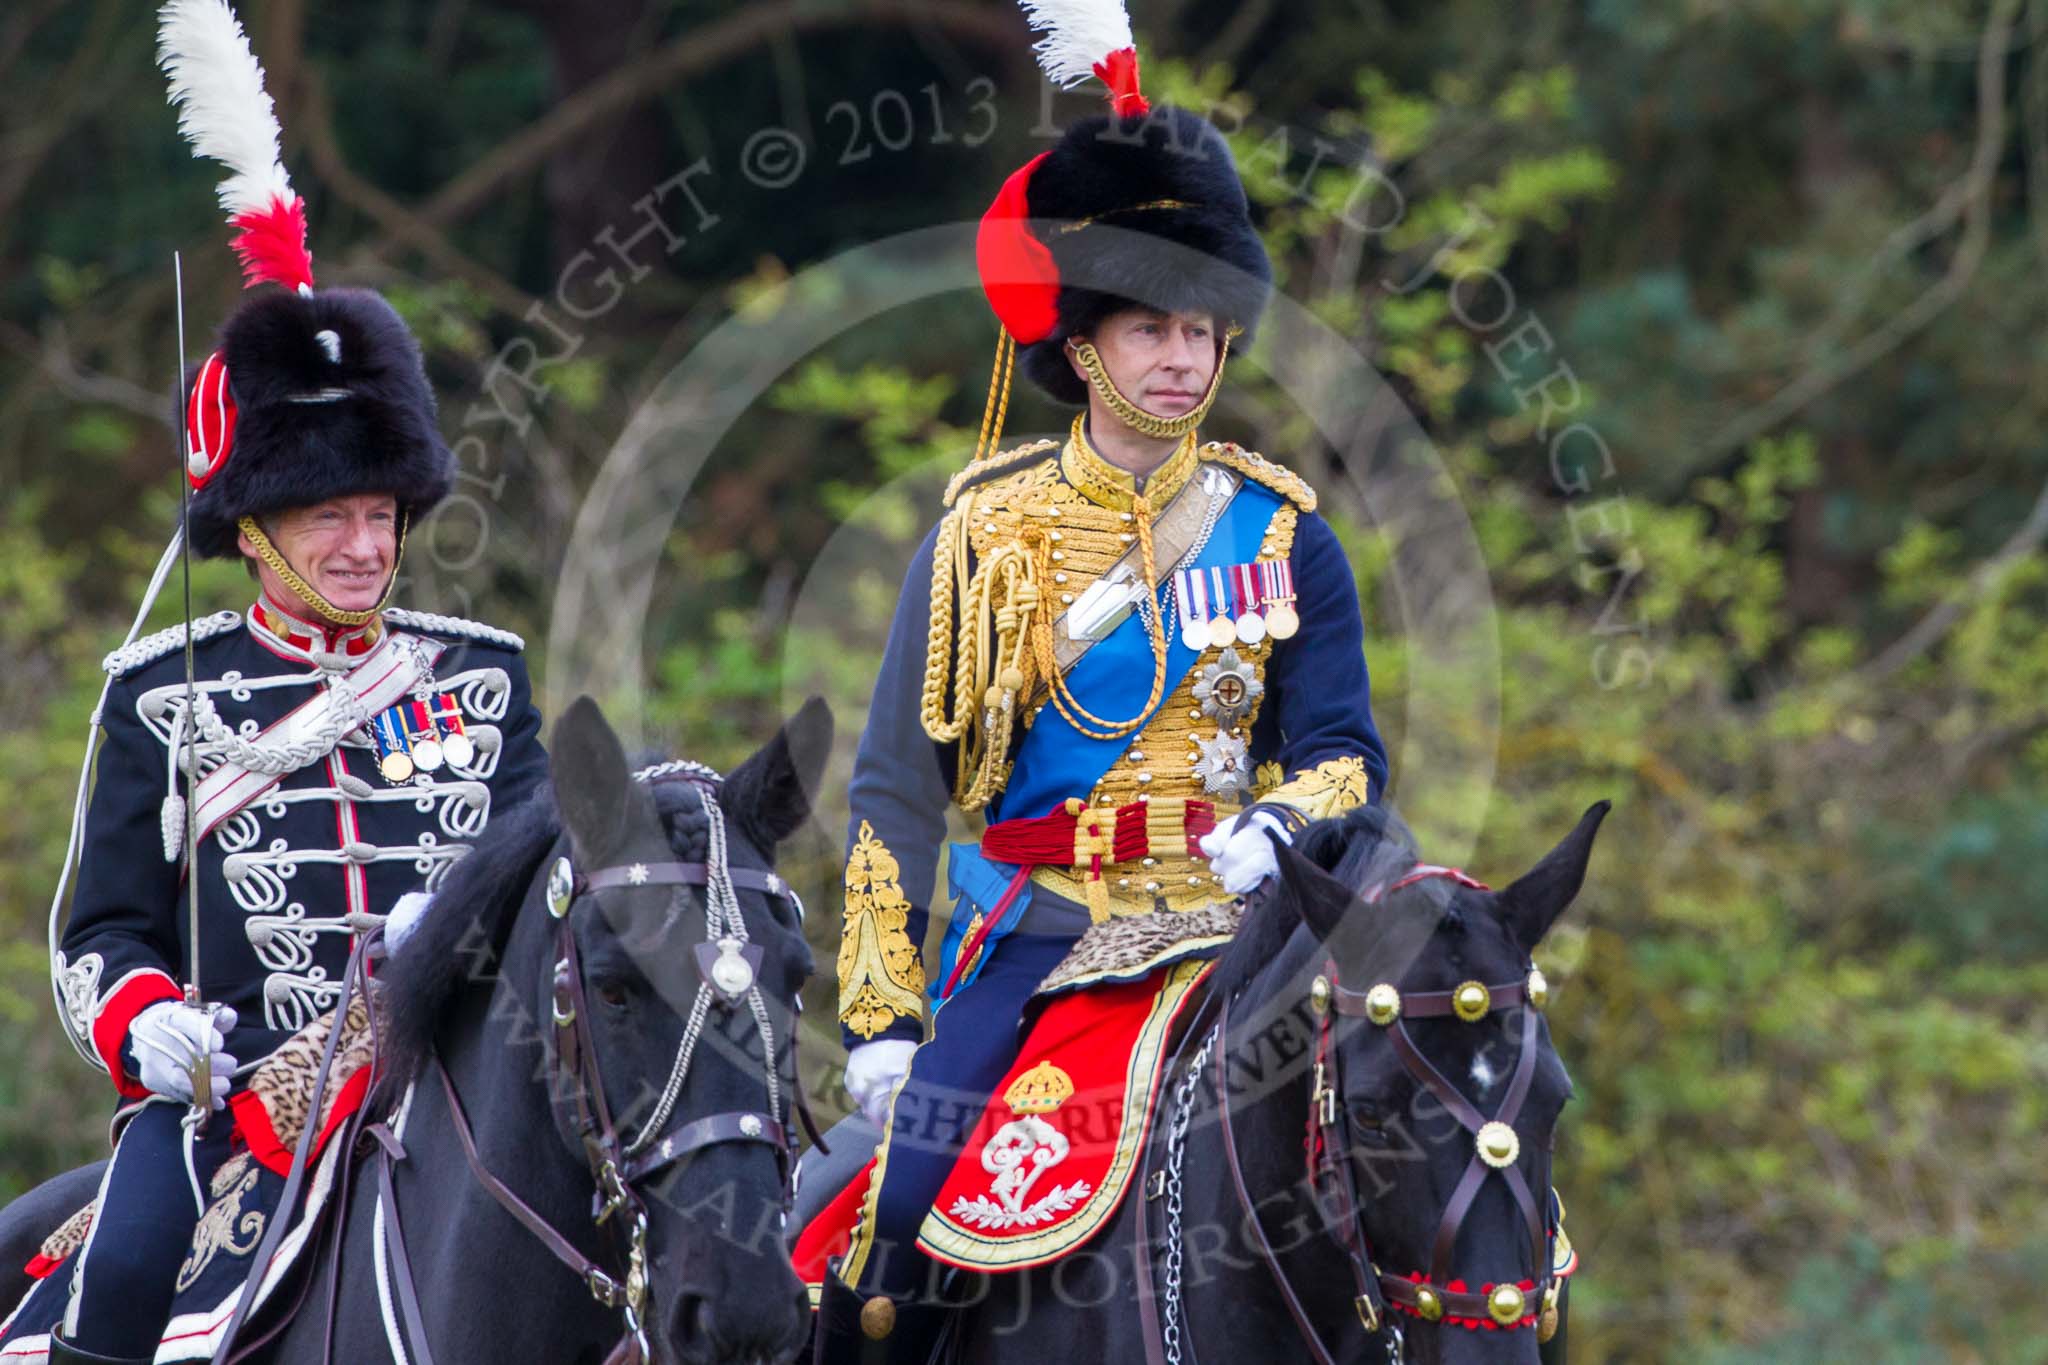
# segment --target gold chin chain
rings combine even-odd
[[[1233,325],[1225,331],[1215,370],[1201,399],[1195,407],[1176,417],[1162,417],[1141,409],[1117,388],[1092,343],[1086,340],[1073,340],[1071,352],[1083,368],[1095,392],[1114,415],[1135,432],[1155,438],[1179,438],[1194,430],[1206,415],[1219,390],[1231,340],[1242,332],[1242,328]]]
[[[262,561],[295,596],[324,620],[338,626],[354,627],[366,624],[378,616],[387,605],[394,590],[398,568],[403,554],[409,522],[409,509],[401,512],[390,576],[376,605],[367,610],[345,610],[332,604],[298,573],[275,547],[252,516],[238,518],[237,526],[253,545]]]

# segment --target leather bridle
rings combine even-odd
[[[1308,1142],[1310,1183],[1334,1226],[1354,1278],[1354,1308],[1368,1334],[1382,1330],[1388,1305],[1423,1320],[1510,1330],[1552,1324],[1559,1284],[1551,1269],[1556,1230],[1548,1198],[1550,1153],[1542,1151],[1543,1216],[1518,1162],[1522,1142],[1514,1127],[1526,1102],[1539,1055],[1537,1014],[1547,1002],[1548,986],[1533,964],[1524,980],[1492,985],[1469,981],[1447,991],[1402,992],[1386,981],[1361,991],[1342,984],[1334,957],[1328,957],[1310,990],[1310,1006],[1317,1019]],[[1439,1220],[1428,1271],[1401,1275],[1380,1269],[1366,1241],[1351,1158],[1353,1135],[1343,1096],[1336,1019],[1360,1018],[1386,1031],[1405,1068],[1474,1139],[1475,1150]],[[1483,1116],[1417,1047],[1405,1026],[1408,1019],[1454,1017],[1473,1025],[1500,1011],[1521,1007],[1520,1050],[1513,1073],[1494,1116]],[[1488,1179],[1497,1175],[1505,1182],[1530,1234],[1531,1275],[1521,1280],[1470,1288],[1452,1273],[1451,1261],[1466,1217]],[[1251,1235],[1314,1361],[1334,1365],[1336,1358],[1320,1338],[1285,1274],[1258,1218],[1238,1160],[1226,1083],[1227,1045],[1216,1049],[1215,1082],[1226,1162]],[[1363,897],[1367,904],[1420,881],[1439,878],[1484,891],[1484,885],[1455,869],[1421,864],[1394,882],[1373,887]],[[1223,1001],[1218,1027],[1226,1045],[1229,1037],[1229,1001]]]
[[[724,1143],[765,1144],[776,1153],[785,1212],[789,1205],[793,1123],[800,1119],[815,1146],[823,1147],[800,1086],[800,1071],[785,1108],[773,1034],[758,987],[763,950],[750,942],[733,892],[743,888],[788,901],[800,924],[803,906],[791,887],[774,873],[730,866],[717,799],[719,780],[711,770],[690,763],[679,778],[699,787],[710,822],[710,847],[705,862],[633,862],[580,873],[568,857],[559,857],[550,869],[545,900],[556,927],[550,1028],[545,1035],[551,1105],[584,1151],[595,1187],[592,1218],[599,1227],[617,1217],[624,1230],[626,1269],[623,1279],[588,1257],[485,1167],[452,1080],[436,1055],[432,1058],[458,1139],[477,1182],[581,1281],[600,1305],[622,1313],[625,1334],[605,1359],[607,1365],[641,1365],[651,1358],[644,1327],[648,1293],[647,1206],[638,1186],[688,1154]],[[595,891],[646,886],[678,887],[706,888],[707,926],[718,933],[693,952],[701,981],[662,1101],[638,1135],[628,1140],[619,1131],[608,1102],[588,1015],[584,979],[573,928],[574,909]],[[760,1028],[768,1109],[729,1111],[664,1125],[682,1087],[702,1024],[710,1009],[750,1008]],[[385,1135],[384,1187],[401,1318],[416,1365],[430,1365],[390,1181],[390,1164],[404,1153]]]

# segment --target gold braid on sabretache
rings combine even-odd
[[[275,547],[252,516],[238,518],[237,526],[255,548],[259,557],[294,595],[324,619],[335,625],[351,627],[367,624],[386,608],[395,589],[397,574],[404,550],[409,522],[409,510],[401,510],[391,571],[383,593],[375,606],[364,610],[345,610],[333,605],[297,572]]]
[[[1199,403],[1186,413],[1170,418],[1160,417],[1137,406],[1116,387],[1092,343],[1083,339],[1070,339],[1071,352],[1087,374],[1092,388],[1116,417],[1137,433],[1156,438],[1178,438],[1193,432],[1210,408],[1218,393],[1232,338],[1242,334],[1242,328],[1234,324],[1226,329],[1219,352],[1215,370]]]

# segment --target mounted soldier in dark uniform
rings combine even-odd
[[[84,1243],[51,1273],[68,1278],[70,1303],[48,1346],[52,1362],[152,1359],[211,1175],[232,1152],[262,1145],[244,1123],[242,1078],[293,1034],[334,1008],[354,940],[404,899],[415,913],[496,812],[520,801],[546,774],[520,637],[482,624],[388,607],[408,532],[448,493],[455,475],[415,339],[389,303],[372,291],[312,288],[302,209],[280,166],[249,167],[218,147],[222,122],[261,120],[203,59],[179,48],[196,24],[214,39],[236,22],[216,0],[188,0],[165,8],[164,61],[199,152],[222,156],[238,174],[222,188],[254,295],[221,328],[217,349],[189,373],[179,407],[191,490],[183,532],[198,555],[246,558],[257,587],[252,602],[124,645],[105,660],[109,681],[94,720],[104,738],[74,843],[77,881],[68,923],[53,944],[53,979],[66,1029],[83,1056],[106,1071],[119,1097],[114,1154]]]
[[[1196,433],[1216,397],[1230,348],[1248,346],[1270,291],[1270,267],[1224,138],[1198,114],[1145,104],[1129,46],[1092,68],[1112,89],[1112,113],[1084,120],[1011,177],[982,221],[978,254],[986,293],[1002,324],[991,411],[1006,408],[1010,353],[1052,399],[1080,407],[1068,437],[977,457],[946,492],[947,512],[914,556],[899,602],[852,777],[839,983],[848,1090],[886,1136],[847,1252],[820,1288],[819,1360],[921,1360],[941,1321],[918,1233],[985,1102],[1017,1058],[1019,1016],[1048,973],[1087,961],[1086,981],[1134,980],[1180,958],[1216,952],[1236,926],[1234,899],[1273,870],[1270,829],[1284,834],[1381,796],[1388,764],[1373,722],[1354,573],[1307,484],[1264,456]],[[921,959],[948,802],[989,820],[982,840],[947,850],[954,909],[936,971]],[[1062,84],[1085,77],[1106,48],[1047,65]]]

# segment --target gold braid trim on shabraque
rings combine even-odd
[[[864,819],[846,863],[844,915],[837,967],[840,995],[840,1019],[852,1033],[871,1039],[900,1018],[923,1018],[923,977],[919,946],[908,938],[909,905],[900,885],[900,865]]]
[[[1132,802],[1155,803],[1170,813],[1190,799],[1214,801],[1219,822],[1240,808],[1237,799],[1207,793],[1195,765],[1202,760],[1201,742],[1218,736],[1218,722],[1205,715],[1197,694],[1205,669],[1227,664],[1224,656],[1249,667],[1258,684],[1247,709],[1230,732],[1247,743],[1262,706],[1264,677],[1274,644],[1270,637],[1257,643],[1205,648],[1165,702],[1089,795],[1090,806],[1114,809]],[[1150,840],[1155,855],[1144,861],[1106,864],[1102,876],[1107,885],[1110,917],[1151,914],[1161,902],[1170,911],[1192,911],[1227,899],[1205,860],[1187,855],[1184,842],[1174,843],[1162,820]],[[1299,513],[1295,500],[1276,508],[1263,536],[1257,558],[1264,562],[1290,556]],[[1042,867],[1033,872],[1033,882],[1069,899],[1087,901],[1088,882],[1072,871]],[[1280,466],[1253,457],[1260,481],[1271,486],[1277,473],[1307,488]],[[1204,447],[1203,459],[1215,459],[1222,447]],[[1231,467],[1244,470],[1246,465],[1230,459]],[[1247,784],[1258,795],[1249,774]]]

